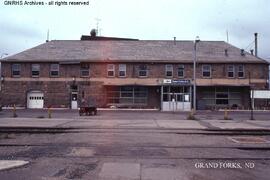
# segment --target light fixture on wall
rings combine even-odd
[[[73,75],[72,80],[73,84],[77,83],[76,82],[76,77],[74,76]]]

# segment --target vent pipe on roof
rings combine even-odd
[[[241,56],[244,56],[245,54],[244,49],[241,49]]]
[[[47,35],[46,43],[49,42],[49,30],[48,28]]]
[[[257,41],[258,33],[254,33],[255,39],[255,55],[257,58],[258,54],[258,46]]]
[[[224,52],[225,52],[225,56],[228,56],[228,49],[225,49]]]
[[[251,55],[254,55],[254,50],[252,48],[250,51]]]
[[[176,37],[174,37],[174,45],[176,45]]]

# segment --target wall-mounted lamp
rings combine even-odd
[[[73,75],[72,80],[72,81],[74,85],[76,81],[76,77],[74,76]]]

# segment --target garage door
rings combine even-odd
[[[44,102],[44,94],[41,92],[32,91],[28,93],[27,98],[27,108],[35,109],[39,109],[43,108]]]

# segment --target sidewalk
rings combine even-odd
[[[78,119],[76,118],[65,119],[55,118],[41,118],[43,119],[35,118],[0,118],[0,128],[60,128],[76,128],[80,129],[95,128],[118,128],[125,129],[123,128],[150,129],[177,129],[200,130],[270,130],[270,121],[260,120],[243,120],[239,121],[233,120],[190,120],[172,119],[168,120],[156,119],[146,119],[148,120],[140,119],[110,119],[97,119],[93,116],[90,118],[86,118],[88,117]]]

